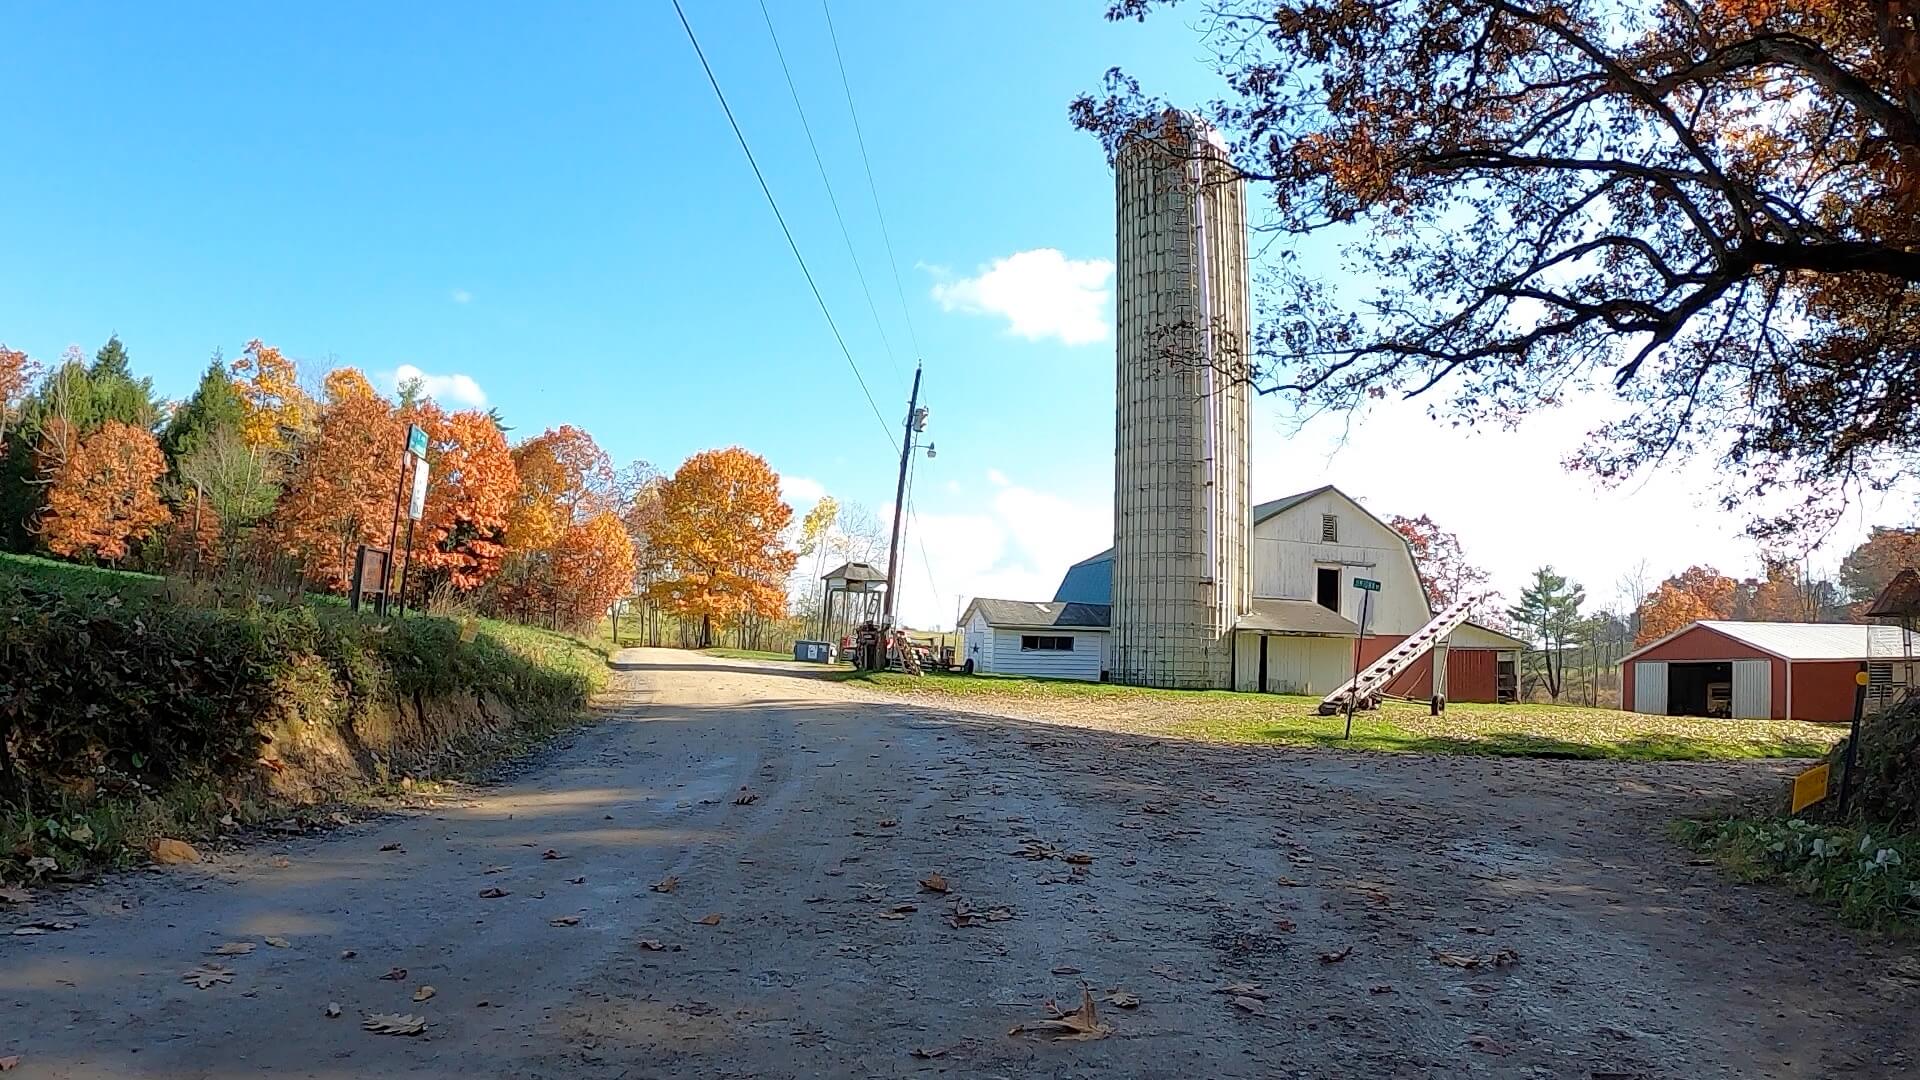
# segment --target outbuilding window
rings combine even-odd
[[[1074,636],[1029,635],[1021,635],[1021,652],[1054,651],[1069,652],[1074,651]]]
[[[1321,533],[1322,542],[1329,543],[1338,543],[1338,520],[1336,515],[1328,514],[1322,514]]]

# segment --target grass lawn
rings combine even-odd
[[[1426,706],[1391,701],[1375,712],[1356,713],[1351,742],[1343,738],[1345,718],[1317,715],[1318,698],[1211,691],[1159,690],[1106,684],[991,676],[931,675],[917,678],[895,673],[860,673],[842,678],[905,697],[1148,734],[1226,742],[1418,752],[1656,761],[1820,756],[1845,733],[1842,728],[1775,720],[1725,720],[1661,716],[1575,706],[1450,703],[1442,716],[1433,717]]]

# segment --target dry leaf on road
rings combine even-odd
[[[1474,1034],[1469,1036],[1468,1043],[1474,1049],[1499,1056],[1505,1056],[1511,1053],[1511,1049],[1504,1044],[1484,1034]]]
[[[256,947],[253,942],[226,942],[209,951],[214,955],[224,955],[229,956],[250,954]]]
[[[19,1055],[10,1055],[5,1057],[0,1057],[0,1072],[10,1071],[18,1066],[23,1058]]]
[[[1072,1013],[1064,1013],[1054,1018],[1027,1022],[1016,1025],[1009,1031],[1009,1035],[1034,1034],[1049,1035],[1060,1041],[1085,1041],[1103,1038],[1112,1032],[1110,1027],[1099,1023],[1092,994],[1083,989],[1083,999],[1080,1007]]]
[[[1337,963],[1347,958],[1353,950],[1353,946],[1349,944],[1336,951],[1322,952],[1319,956],[1319,960],[1323,963]]]
[[[925,878],[919,879],[919,884],[923,890],[943,894],[949,891],[948,883],[944,876],[936,872]]]
[[[405,853],[402,845],[398,842],[391,842],[381,846],[378,851],[385,852],[398,852]]]
[[[910,1057],[921,1060],[930,1060],[945,1057],[949,1052],[949,1048],[944,1047],[934,1048],[926,1048],[916,1047],[910,1051]]]
[[[426,1024],[425,1020],[418,1016],[403,1014],[369,1014],[363,1022],[363,1028],[370,1032],[381,1034],[406,1036],[417,1035],[424,1031]]]
[[[489,875],[507,872],[511,869],[509,866],[501,865],[494,865],[486,868],[482,873]]]
[[[722,916],[718,913],[711,913],[695,921],[698,925],[715,926],[719,925],[722,920]]]
[[[50,932],[70,930],[75,928],[76,924],[64,921],[44,920],[22,925],[12,930],[12,936],[35,936]]]
[[[163,838],[154,841],[149,850],[151,860],[160,866],[202,862],[202,856],[191,844],[175,839]]]
[[[568,857],[562,854],[555,849],[550,848],[542,852],[541,858],[548,861],[564,859]]]
[[[407,969],[400,967],[394,967],[378,978],[389,981],[402,981],[406,978],[408,973]]]
[[[667,947],[660,941],[656,939],[640,939],[637,944],[643,951],[665,951]]]
[[[1119,1008],[1130,1009],[1138,1007],[1142,1001],[1135,994],[1122,990],[1114,990],[1107,995],[1105,1001]]]
[[[217,964],[203,964],[183,972],[180,980],[189,983],[203,990],[221,983],[230,983],[233,978],[233,972]]]
[[[1518,962],[1520,958],[1518,952],[1508,947],[1488,956],[1435,951],[1431,955],[1435,961],[1444,965],[1471,970],[1479,969],[1486,966],[1505,967],[1510,966]]]
[[[482,890],[478,893],[478,897],[490,899],[503,897],[510,895],[509,891],[496,887],[491,887]]]
[[[1230,999],[1232,1004],[1244,1011],[1251,1013],[1264,1015],[1263,1000],[1245,996],[1237,996]]]
[[[760,796],[756,793],[752,792],[743,787],[740,792],[732,801],[734,805],[749,805],[757,801]]]
[[[678,876],[671,875],[650,886],[650,890],[659,893],[672,893],[677,889],[679,882]]]
[[[573,878],[567,879],[567,884],[577,885],[584,884],[587,879],[583,876],[578,876]]]
[[[1238,997],[1246,997],[1264,1001],[1270,997],[1269,993],[1256,985],[1241,983],[1236,983],[1213,989],[1214,993]]]
[[[878,821],[878,827],[885,828],[893,828],[899,826],[899,820],[892,818],[886,818]]]
[[[270,861],[270,867],[277,869],[285,869],[289,868],[291,864],[289,859],[284,856],[275,856]]]
[[[262,939],[270,947],[285,949],[290,947],[290,943],[287,938],[276,936],[267,936]]]
[[[415,989],[412,995],[412,1000],[416,1002],[424,1002],[434,997],[438,990],[434,986],[423,984]]]
[[[32,901],[32,893],[25,889],[7,888],[0,888],[0,902],[12,904],[26,904]]]
[[[329,1002],[322,1013],[328,1018],[337,1018],[342,1014],[342,1010],[338,1003],[333,1002]]]
[[[1082,853],[1072,853],[1063,856],[1063,861],[1071,865],[1081,866],[1090,865],[1094,859],[1090,854]]]
[[[1064,965],[1051,968],[1051,974],[1058,975],[1074,975],[1083,973],[1081,968],[1073,966]]]
[[[570,916],[557,917],[550,919],[548,924],[558,927],[568,927],[577,925],[581,920],[579,916]]]

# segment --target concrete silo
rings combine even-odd
[[[1111,618],[1112,680],[1159,687],[1224,688],[1232,686],[1232,628],[1251,603],[1249,475],[1249,397],[1245,350],[1249,335],[1245,192],[1220,137],[1197,118],[1169,113],[1161,128],[1124,144],[1117,156],[1115,542]]]

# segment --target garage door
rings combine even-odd
[[[1732,661],[1732,715],[1736,718],[1764,719],[1771,717],[1771,661],[1762,659]]]
[[[1642,661],[1634,664],[1634,711],[1664,716],[1667,711],[1668,674],[1667,663]]]

